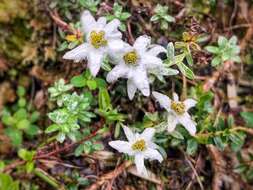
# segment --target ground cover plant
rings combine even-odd
[[[139,189],[148,190],[173,189],[228,190],[253,189],[253,111],[252,107],[253,103],[253,2],[249,0],[228,0],[220,1],[210,0],[182,1],[130,0],[126,1],[96,0],[53,0],[11,1],[3,0],[0,4],[0,183],[0,190],[51,190]]]

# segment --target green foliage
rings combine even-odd
[[[88,140],[84,142],[77,147],[74,152],[75,156],[79,156],[83,154],[83,153],[88,154],[89,154],[95,151],[103,150],[104,147],[103,144],[99,143],[98,141],[101,137],[98,135],[96,136],[90,140]],[[91,134],[91,133],[90,129],[84,129],[82,132],[81,136],[79,137],[80,139]]]
[[[110,98],[109,94],[106,88],[100,88],[99,91],[98,97],[98,101],[99,109],[97,111],[98,114],[105,118],[107,124],[112,124],[114,122],[118,122],[120,123],[124,121],[125,117],[123,114],[118,113],[117,109],[113,109]]]
[[[79,0],[79,2],[81,5],[83,7],[91,11],[92,12],[97,12],[97,6],[99,5],[100,1],[101,0]]]
[[[151,17],[150,21],[153,22],[159,23],[161,25],[161,29],[163,30],[167,30],[168,28],[168,23],[173,22],[175,22],[175,18],[168,14],[168,8],[167,6],[163,6],[159,4],[155,7],[154,12],[155,14]]]
[[[205,49],[209,52],[215,55],[211,62],[212,66],[217,66],[227,61],[241,62],[241,60],[239,56],[240,51],[240,47],[237,45],[237,37],[235,36],[231,37],[229,40],[223,36],[219,36],[218,41],[218,46],[206,46]]]
[[[244,180],[249,181],[249,182],[253,180],[253,169],[252,165],[253,161],[253,155],[252,153],[248,153],[248,155],[244,155],[244,157],[243,158],[241,154],[237,154],[237,157],[239,161],[239,164],[238,165],[234,167],[234,172],[239,173],[242,177]]]
[[[34,166],[35,164],[33,159],[36,152],[34,151],[29,151],[25,149],[21,149],[18,151],[18,155],[22,160],[26,161],[26,162],[25,166],[24,166],[27,173],[31,173],[34,169]]]
[[[192,70],[184,63],[184,59],[186,58],[189,53],[190,52],[185,52],[185,43],[182,47],[183,49],[183,53],[180,54],[175,56],[175,49],[173,44],[172,42],[167,45],[167,59],[164,61],[168,67],[171,67],[173,65],[177,65],[178,68],[183,75],[190,79],[194,79],[194,74]],[[177,44],[178,46],[178,43]],[[191,64],[192,66],[192,63]]]
[[[107,20],[110,21],[116,18],[117,20],[118,18],[121,22],[120,27],[119,26],[120,30],[125,31],[126,31],[126,25],[124,24],[125,22],[131,15],[129,12],[125,12],[123,11],[123,7],[116,2],[115,4],[114,2],[113,9],[113,13],[111,16],[110,14],[106,15]]]
[[[18,181],[14,181],[10,175],[2,173],[0,173],[0,190],[17,190],[21,189],[19,187],[19,183]]]
[[[74,87],[70,84],[67,84],[66,86],[64,79],[61,79],[57,81],[54,84],[54,86],[49,88],[48,91],[50,95],[50,100],[52,101],[56,101],[58,106],[62,106],[64,97],[66,93],[67,92],[73,88]]]
[[[71,80],[71,84],[75,87],[80,88],[84,87],[88,87],[89,90],[95,90],[99,88],[105,88],[106,84],[105,80],[100,78],[94,78],[87,69],[83,74],[76,76],[74,76]]]
[[[33,138],[34,136],[38,134],[39,130],[38,126],[36,125],[35,124],[39,117],[39,113],[37,111],[33,111],[29,110],[29,106],[26,101],[25,96],[25,91],[24,87],[19,86],[17,90],[17,94],[19,98],[16,104],[14,105],[10,108],[6,108],[2,111],[1,115],[1,119],[3,123],[6,127],[4,130],[6,135],[10,138],[13,145],[13,146],[18,147],[22,144],[23,139],[23,135],[25,135],[29,138]]]
[[[253,112],[241,112],[240,114],[243,118],[246,123],[246,124],[248,127],[252,127],[253,129]]]
[[[79,95],[75,92],[71,94],[65,94],[61,97],[62,103],[59,107],[61,108],[54,110],[55,111],[49,113],[48,116],[54,123],[47,128],[45,132],[47,133],[58,132],[57,139],[59,142],[63,142],[65,139],[67,135],[71,140],[76,141],[77,137],[79,134],[78,129],[80,128],[80,124],[88,123],[92,120],[90,119],[96,116],[92,113],[88,111],[90,108],[90,99],[86,97],[83,95]]]
[[[90,185],[90,180],[87,178],[81,177],[79,173],[78,172],[74,172],[70,175],[72,175],[73,182],[72,182],[69,184],[68,184],[66,188],[68,189],[66,190],[78,190],[82,187],[88,187],[86,186]]]

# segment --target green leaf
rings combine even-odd
[[[24,98],[20,98],[18,101],[18,106],[21,107],[25,107],[26,105],[26,99]]]
[[[16,120],[20,120],[28,118],[28,114],[26,110],[27,109],[21,108],[19,110],[15,112],[13,116]]]
[[[193,64],[193,59],[190,52],[188,54],[187,52],[185,56],[186,58],[187,62],[191,67]]]
[[[86,86],[86,80],[84,76],[82,75],[78,75],[80,76],[75,76],[71,79],[71,83],[74,87],[78,87],[78,88]]]
[[[7,114],[3,114],[2,119],[3,124],[9,126],[15,125],[15,121],[16,123],[15,119],[16,118],[14,118],[8,114],[7,116]]]
[[[59,130],[60,128],[60,126],[56,124],[53,124],[48,127],[47,128],[45,131],[45,133],[51,133]]]
[[[21,145],[22,143],[23,138],[22,133],[20,130],[11,128],[9,128],[5,129],[5,131],[6,135],[10,138],[13,145],[13,146],[17,147]]]
[[[174,46],[172,42],[170,42],[167,46],[167,59],[173,64],[175,64],[175,51]],[[182,59],[180,62],[181,62],[184,60]]]
[[[0,190],[19,190],[19,183],[18,181],[14,181],[10,175],[2,173],[0,173]]]
[[[161,23],[161,29],[163,30],[167,30],[168,28],[168,23],[167,22],[163,20]]]
[[[198,144],[196,140],[194,139],[189,139],[187,142],[187,148],[186,152],[190,155],[194,155],[196,152],[198,148]]]
[[[227,45],[228,41],[224,36],[219,36],[218,41],[218,45],[221,47],[225,47]]]
[[[19,97],[23,97],[25,95],[26,91],[24,87],[22,86],[18,86],[17,93]]]
[[[21,149],[18,151],[18,155],[22,160],[27,161],[32,161],[35,154],[35,151],[29,151],[25,149]]]
[[[107,86],[107,84],[105,80],[101,78],[96,78],[95,81],[96,79],[97,87],[100,88],[106,88]]]
[[[188,67],[184,64],[182,63],[177,63],[177,65],[182,74],[186,76],[186,77],[190,79],[194,79],[195,76],[194,75],[193,71]]]
[[[232,150],[236,152],[241,150],[242,146],[243,146],[246,135],[243,133],[234,133],[236,134],[231,134],[230,133],[229,138],[232,142],[231,146]]]
[[[222,61],[220,57],[218,56],[217,56],[213,58],[211,62],[212,67],[213,66],[216,66],[222,63],[220,62]]]
[[[205,49],[209,52],[214,54],[218,54],[219,52],[219,48],[215,46],[206,46]]]
[[[150,20],[151,22],[155,22],[159,20],[160,19],[159,15],[153,15]]]
[[[161,18],[165,19],[167,22],[175,22],[175,18],[169,15],[165,15]]]
[[[87,80],[87,85],[90,90],[95,90],[97,88],[97,84],[95,80]]]
[[[120,17],[122,21],[123,19],[123,21],[127,19],[131,16],[131,14],[127,12],[123,12],[125,13],[122,13]]]
[[[227,121],[228,123],[228,127],[232,128],[234,125],[234,117],[230,114],[228,117]]]
[[[237,173],[241,173],[245,172],[248,168],[247,166],[243,164],[239,164],[239,165],[235,167],[233,171]]]
[[[246,123],[248,127],[253,127],[253,112],[241,112],[240,114],[242,118],[243,116],[243,118]]]
[[[100,87],[99,91],[98,100],[99,108],[103,110],[111,109],[112,107],[110,97],[108,92],[107,89],[103,88],[101,89]]]
[[[124,32],[126,31],[126,25],[122,23],[121,22],[119,29]]]
[[[213,139],[215,144],[219,149],[223,151],[225,149],[226,145],[222,140],[220,137],[214,137]]]
[[[59,133],[56,138],[58,142],[59,141],[61,144],[65,139],[66,137],[64,133]]]
[[[232,36],[229,40],[229,43],[233,45],[236,45],[237,43],[237,37],[236,36]]]
[[[25,119],[20,120],[17,124],[17,128],[23,130],[28,129],[30,125],[30,124],[29,120]]]
[[[184,140],[184,139],[183,135],[179,132],[175,130],[171,133],[170,134],[170,135],[177,139]]]
[[[27,162],[25,166],[26,170],[27,173],[31,173],[34,169],[35,164],[33,163],[35,162]]]
[[[112,68],[110,64],[109,65],[109,60],[108,56],[105,56],[102,63],[101,67],[106,71],[108,72],[112,70]]]
[[[81,144],[75,149],[74,153],[76,157],[81,155],[83,153],[84,149],[84,145],[82,144]]]
[[[32,123],[36,122],[39,118],[40,114],[38,111],[34,111],[30,116],[30,122]]]
[[[241,60],[240,56],[234,56],[230,59],[233,61],[239,63],[241,62]]]
[[[97,144],[93,144],[92,148],[96,151],[103,150],[104,146],[102,144],[96,143]]]
[[[32,136],[37,135],[39,131],[39,127],[35,125],[30,125],[28,129],[25,130],[25,133],[28,135]]]

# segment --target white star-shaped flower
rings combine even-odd
[[[123,45],[125,46],[121,51],[117,52],[112,61],[117,64],[107,75],[107,81],[111,83],[115,81],[119,78],[128,78],[127,85],[127,89],[128,95],[130,100],[132,100],[134,96],[137,89],[139,89],[144,96],[150,96],[150,89],[149,85],[148,74],[151,73],[159,76],[165,71],[162,60],[156,56],[162,52],[166,52],[166,49],[159,45],[150,45],[151,41],[150,37],[144,35],[137,38],[133,46],[126,43]]]
[[[197,102],[195,100],[191,99],[187,99],[184,101],[179,101],[179,96],[175,93],[173,93],[173,100],[172,100],[167,96],[157,92],[152,92],[153,95],[162,107],[166,109],[168,111],[167,124],[167,128],[168,132],[173,132],[175,128],[178,123],[182,124],[191,135],[194,136],[196,132],[196,124],[191,118],[191,117],[187,111],[192,107],[194,107]]]
[[[111,52],[117,51],[121,48],[123,48],[123,41],[121,40],[122,34],[118,30],[119,25],[120,27],[120,22],[117,18],[106,24],[106,17],[101,17],[96,21],[89,11],[84,11],[81,17],[82,30],[86,38],[86,42],[82,44],[70,51],[66,53],[63,57],[65,59],[73,60],[77,62],[87,58],[88,62],[88,67],[92,75],[96,76],[101,66],[103,60],[106,55],[110,55]]]
[[[157,145],[151,141],[155,133],[155,129],[153,128],[146,128],[142,133],[142,134],[137,133],[133,133],[128,127],[124,126],[123,129],[128,141],[124,141],[118,140],[109,142],[109,145],[115,149],[120,152],[125,153],[131,156],[134,156],[134,160],[137,170],[139,174],[147,176],[147,171],[144,164],[144,159],[157,160],[162,163],[163,158],[161,154],[157,151],[158,145]]]

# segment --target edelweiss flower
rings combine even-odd
[[[87,42],[82,44],[70,51],[66,53],[62,58],[67,59],[73,60],[77,62],[87,58],[88,60],[88,68],[90,69],[92,76],[96,76],[99,70],[103,60],[103,58],[111,52],[114,52],[118,50],[123,47],[123,43],[121,40],[122,34],[116,29],[120,26],[120,21],[116,19],[113,20],[106,25],[106,17],[101,17],[96,21],[89,11],[84,11],[81,18],[82,29],[86,37]]]
[[[125,153],[136,158],[134,160],[137,170],[139,174],[147,176],[147,171],[144,164],[144,159],[157,160],[162,163],[163,158],[160,153],[156,150],[159,146],[152,142],[152,139],[154,135],[155,131],[155,129],[151,128],[146,128],[141,135],[137,133],[135,135],[128,127],[124,126],[123,129],[128,141],[122,141],[118,140],[109,142],[109,145],[120,152]]]
[[[172,100],[167,96],[157,92],[152,92],[153,95],[163,108],[164,107],[168,112],[167,125],[168,125],[167,129],[169,133],[170,132],[174,131],[175,128],[178,123],[182,124],[191,135],[195,135],[196,131],[196,125],[194,121],[191,118],[187,111],[189,108],[194,107],[197,102],[195,100],[191,99],[187,99],[184,101],[179,101],[179,96],[175,93],[173,93],[173,100]]]
[[[144,96],[150,96],[150,90],[148,77],[148,73],[152,73],[156,75],[161,75],[164,69],[162,61],[160,58],[156,57],[160,52],[166,52],[166,49],[161,46],[157,45],[153,46],[154,47],[150,46],[151,38],[147,36],[139,36],[136,40],[133,46],[125,43],[124,46],[125,46],[122,50],[118,52],[116,57],[113,61],[117,64],[107,75],[107,81],[112,82],[116,81],[120,77],[128,79],[127,84],[127,90],[129,99],[133,99],[135,93],[138,88]]]

